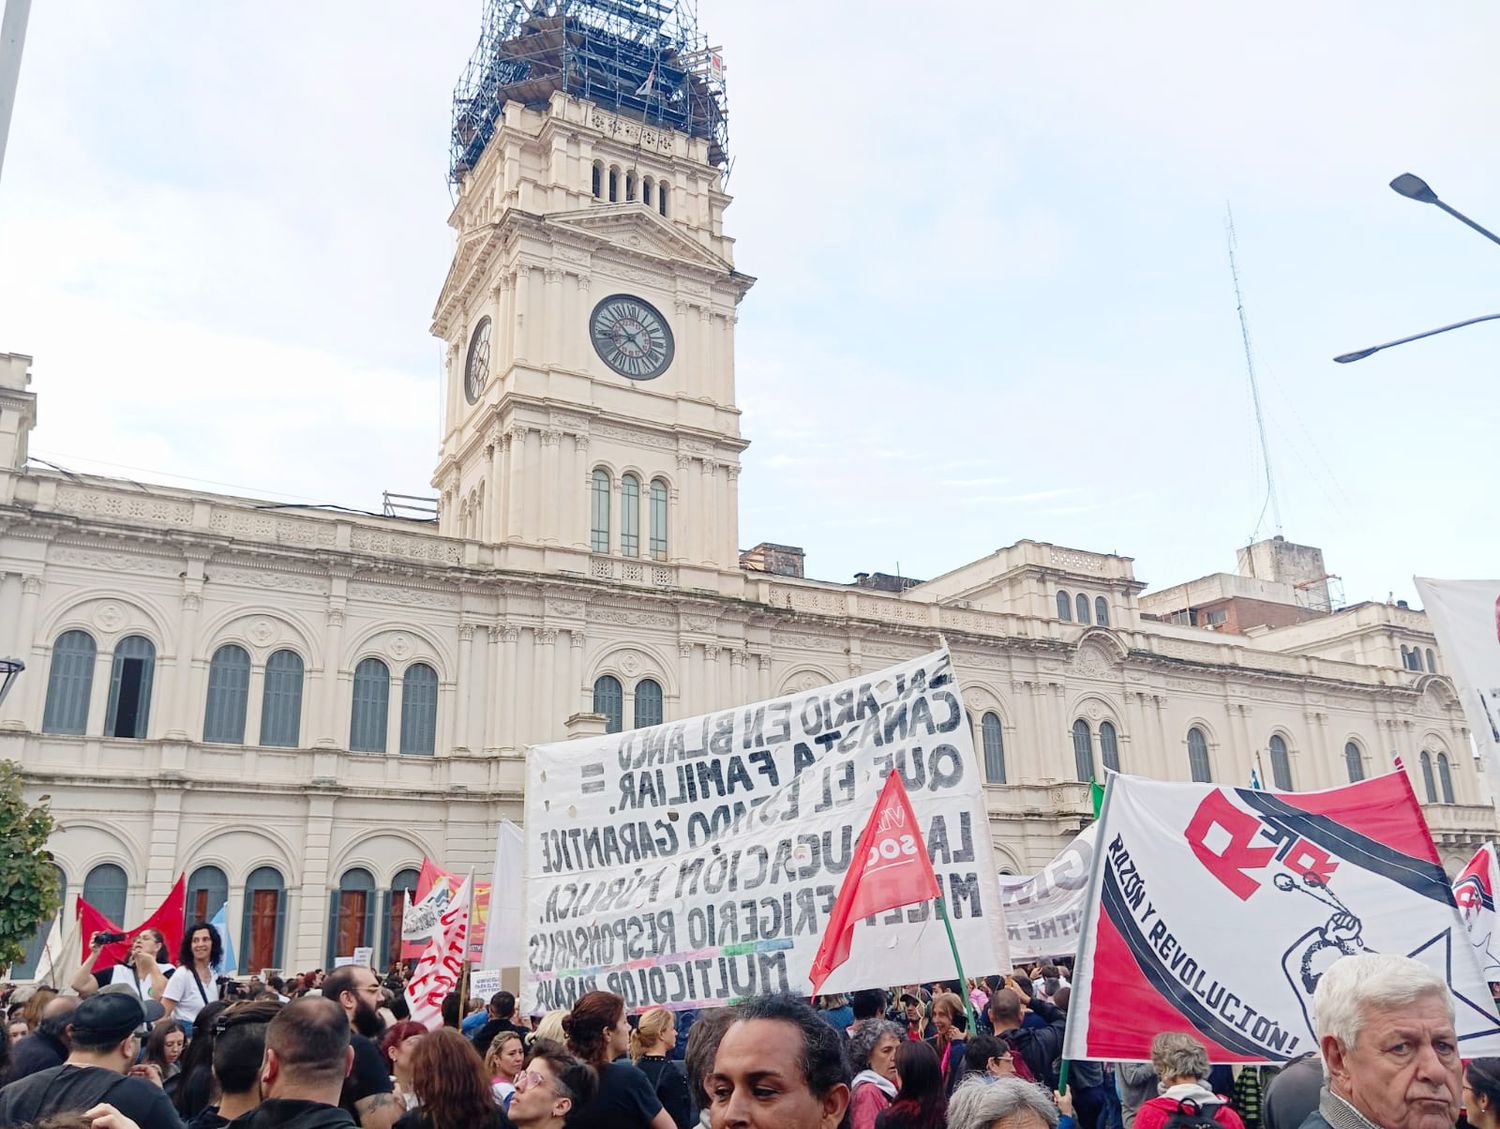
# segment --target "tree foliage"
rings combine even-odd
[[[21,771],[14,761],[0,761],[0,969],[20,962],[26,956],[26,948],[40,923],[53,917],[61,903],[57,873],[46,845],[55,824],[48,808],[50,796],[41,796],[36,806],[29,805],[23,796]]]

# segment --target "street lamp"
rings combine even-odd
[[[19,659],[9,658],[0,658],[0,704],[3,704],[15,681],[19,675],[25,668],[24,662]]]
[[[1425,181],[1411,173],[1403,173],[1390,182],[1390,187],[1399,194],[1413,200],[1434,205],[1499,245],[1500,237],[1442,201]],[[1500,319],[1500,314],[1492,314],[1473,318],[1402,338],[1384,344],[1336,356],[1334,362],[1344,364],[1359,360],[1388,348],[1435,335],[1480,322]]]

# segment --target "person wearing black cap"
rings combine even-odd
[[[82,1001],[74,1011],[70,1027],[71,1047],[67,1062],[12,1083],[0,1091],[0,1128],[28,1124],[55,1113],[88,1109],[107,1102],[144,1129],[182,1129],[181,1122],[166,1095],[154,1067],[134,1067],[140,1047],[139,1032],[148,1015],[140,999],[133,994],[100,993]]]

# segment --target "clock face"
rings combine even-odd
[[[464,387],[467,400],[472,404],[476,402],[487,380],[489,372],[489,357],[491,326],[491,319],[486,315],[477,324],[471,336],[466,357],[464,376]]]
[[[617,293],[603,299],[595,306],[590,323],[590,336],[597,354],[613,371],[629,379],[645,381],[659,377],[672,364],[675,348],[673,335],[665,319],[653,306],[639,298]]]

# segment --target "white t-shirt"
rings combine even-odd
[[[150,976],[137,977],[134,967],[129,962],[115,965],[109,970],[110,974],[107,984],[127,984],[144,1001],[152,998]],[[164,976],[170,980],[175,971],[171,965],[161,965],[160,970]]]
[[[211,973],[206,982],[197,977],[194,968],[182,965],[174,971],[162,994],[162,1001],[172,1001],[175,1005],[171,1015],[172,1019],[192,1023],[204,1006],[219,999],[219,987],[216,979]]]

